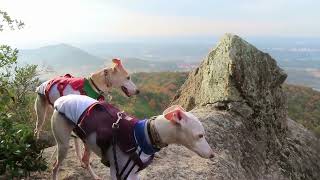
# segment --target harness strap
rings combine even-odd
[[[117,159],[116,150],[117,138],[119,127],[114,127],[113,125],[112,130],[112,148],[114,160],[116,172],[116,176],[117,180],[121,180],[121,175],[119,173],[119,168]]]
[[[87,135],[86,134],[84,130],[79,126],[79,122],[78,124],[74,123],[72,123],[74,122],[70,120],[66,122],[70,123],[75,126],[73,130],[79,138],[84,139],[85,139]],[[68,119],[69,119],[64,113],[60,112],[59,112],[57,108],[54,109],[61,115]],[[71,136],[73,136],[72,134]],[[75,137],[76,139],[76,136]]]
[[[125,171],[130,163],[131,162],[131,158],[128,158],[128,159],[125,165],[121,171],[120,174],[121,177]],[[130,170],[129,173],[131,172]]]
[[[83,141],[87,138],[87,134],[86,133],[81,127],[81,126],[83,123],[83,122],[88,114],[89,114],[93,107],[94,107],[99,103],[94,103],[88,107],[81,115],[78,121],[73,130],[79,138],[83,140]]]
[[[80,124],[76,124],[73,130],[80,139],[84,141],[84,140],[87,136],[87,135],[83,129],[78,125]]]
[[[116,149],[117,141],[117,137],[119,133],[119,123],[121,119],[122,121],[123,116],[122,112],[118,112],[117,114],[118,118],[116,122],[112,124],[112,148],[114,161],[116,172],[116,176],[117,180],[121,180],[121,178],[131,161],[133,161],[134,162],[130,169],[124,178],[124,180],[126,180],[129,175],[132,171],[136,164],[137,165],[139,166],[139,170],[138,171],[145,168],[149,163],[148,164],[144,164],[140,158],[140,156],[142,152],[142,150],[141,149],[138,155],[135,150],[132,152],[125,165],[122,169],[120,173],[119,171],[119,167],[117,159]],[[152,160],[153,158],[154,157],[149,158]]]
[[[65,88],[65,87],[69,84],[65,82],[61,83],[58,83],[57,88],[59,92],[61,98],[62,95],[63,97],[63,92]]]
[[[45,88],[45,93],[44,93],[46,98],[49,103],[49,104],[53,106],[54,105],[50,100],[49,96],[49,92],[51,89],[51,87],[55,84],[52,79],[51,81],[49,81]]]
[[[135,161],[134,160],[135,164],[134,162],[133,164],[128,172],[124,178],[127,179],[127,178],[130,174],[135,166],[137,165]],[[140,156],[142,152],[142,149],[140,149],[138,156]],[[134,154],[137,154],[135,151]],[[130,157],[130,159],[131,159],[131,158]]]

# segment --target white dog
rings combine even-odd
[[[41,84],[36,90],[38,94],[35,103],[35,108],[37,117],[37,121],[35,131],[35,135],[39,137],[40,132],[45,121],[48,108],[60,97],[65,95],[72,94],[79,94],[86,95],[95,99],[104,99],[104,94],[110,91],[112,87],[121,88],[124,93],[129,97],[140,92],[135,85],[131,80],[129,75],[123,66],[120,60],[116,59],[113,59],[114,67],[100,70],[94,73],[88,78],[79,78],[73,77],[68,74],[62,77],[57,77],[47,81]]]
[[[59,98],[54,105],[55,109],[51,120],[53,133],[58,145],[58,155],[53,170],[53,179],[58,179],[58,171],[62,162],[66,157],[69,146],[69,140],[72,130],[81,138],[89,149],[99,156],[104,164],[110,164],[111,175],[112,179],[139,179],[138,172],[143,169],[152,161],[153,155],[163,147],[169,144],[179,144],[184,146],[204,158],[211,158],[214,156],[213,152],[205,138],[205,131],[200,121],[192,113],[184,111],[180,106],[172,106],[165,110],[162,115],[157,116],[148,120],[139,120],[120,111],[113,106],[104,102],[99,102],[87,96],[75,95],[70,95]],[[83,157],[82,160],[86,159],[85,163],[87,168],[94,179],[100,179],[93,171],[90,165],[88,157]]]

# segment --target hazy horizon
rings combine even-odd
[[[317,9],[320,3],[310,0],[303,1],[293,0],[260,0],[256,1],[244,0],[239,1],[225,0],[205,0],[198,2],[187,0],[164,1],[148,0],[132,0],[122,1],[110,0],[106,1],[98,0],[87,1],[83,0],[54,1],[40,0],[21,1],[15,0],[0,0],[0,9],[9,13],[12,18],[21,19],[26,25],[24,29],[16,31],[5,31],[0,34],[0,42],[20,48],[34,48],[47,45],[63,43],[75,45],[80,44],[120,42],[190,42],[213,43],[225,33],[234,33],[246,39],[303,39],[320,39],[320,24],[312,20],[320,17]]]

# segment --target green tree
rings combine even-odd
[[[6,24],[8,28],[12,30],[19,29],[23,28],[24,27],[24,23],[21,20],[13,19],[9,16],[7,12],[3,11],[0,10],[0,31],[3,31],[5,27]]]
[[[37,75],[37,66],[33,65],[27,65],[22,67],[17,64],[17,60],[18,50],[6,45],[0,45],[0,180],[2,176],[12,179],[16,177],[19,178],[29,176],[32,171],[46,170],[47,166],[42,156],[42,145],[38,144],[35,140],[32,129],[32,111],[34,96],[33,92],[35,87],[39,82]],[[20,21],[11,19],[6,12],[0,11],[0,31],[3,31],[6,26],[11,30],[22,28],[24,24]]]

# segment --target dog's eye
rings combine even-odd
[[[203,138],[204,136],[205,135],[202,134],[198,135],[199,139]]]
[[[128,75],[127,80],[130,80],[130,76],[129,77]]]

